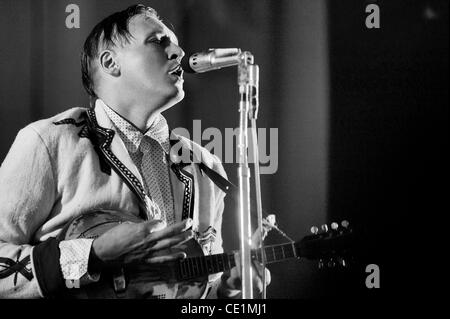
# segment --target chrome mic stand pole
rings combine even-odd
[[[266,299],[266,272],[265,274],[266,259],[263,240],[264,236],[262,212],[262,201],[260,180],[259,153],[256,119],[257,119],[259,108],[259,65],[248,65],[249,70],[251,90],[250,95],[250,103],[249,118],[251,122],[251,128],[252,146],[254,163],[255,185],[257,212],[257,216],[258,228],[261,232],[260,237],[260,245],[261,261],[263,269],[262,278],[263,287],[262,290],[262,299]]]
[[[242,52],[240,56],[238,67],[238,80],[240,100],[239,105],[240,119],[238,148],[239,150],[239,166],[238,170],[239,184],[240,251],[242,289],[242,299],[253,299],[252,264],[251,251],[252,245],[251,222],[250,195],[250,171],[248,163],[248,120],[251,119],[253,131],[253,149],[255,161],[255,179],[257,202],[257,208],[259,228],[261,232],[260,238],[263,239],[262,216],[262,208],[259,175],[259,160],[256,131],[256,121],[258,109],[258,92],[259,70],[258,66],[254,64],[254,56],[249,52]],[[264,282],[263,299],[265,296],[265,268],[263,268],[263,284]],[[263,266],[265,267],[265,255],[261,246],[261,253]]]
[[[239,180],[239,210],[240,250],[240,266],[242,285],[242,299],[253,299],[252,266],[251,250],[252,246],[250,198],[250,172],[248,164],[248,120],[251,120],[254,165],[255,173],[256,203],[257,207],[258,227],[260,232],[259,237],[261,244],[261,259],[264,271],[262,275],[263,287],[263,300],[266,296],[266,281],[265,270],[266,258],[263,244],[264,232],[262,218],[262,208],[259,165],[259,153],[256,130],[256,122],[259,105],[258,93],[259,79],[259,67],[254,64],[254,56],[249,52],[241,52],[241,50],[236,48],[229,48],[225,49],[209,49],[208,53],[198,53],[191,56],[187,67],[198,73],[229,66],[238,65],[238,81],[240,101],[239,106],[240,117],[238,142],[239,158],[238,178]]]
[[[253,56],[248,52],[243,52],[240,56],[238,67],[238,80],[240,101],[239,106],[240,117],[239,124],[239,136],[238,140],[239,160],[238,174],[239,184],[239,200],[240,254],[240,260],[242,287],[242,299],[253,299],[252,267],[251,258],[251,244],[252,238],[251,234],[250,195],[250,172],[248,164],[248,114],[250,106],[250,100],[249,65],[253,64]]]

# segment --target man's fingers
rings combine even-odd
[[[262,291],[262,284],[263,276],[262,278],[263,272],[263,270],[262,265],[258,264],[260,265],[253,264],[256,266],[252,268],[255,272],[256,274],[257,275],[253,276],[253,281],[254,285],[257,285],[258,289],[261,288],[260,290]],[[271,280],[271,274],[270,272],[266,267],[265,272],[265,278],[266,286],[268,286],[270,284]]]
[[[172,237],[166,238],[161,239],[156,242],[148,243],[150,244],[149,251],[152,252],[168,248],[184,242],[192,238],[193,236],[193,232],[192,230],[188,230],[178,235]]]
[[[234,252],[235,262],[235,264],[237,266],[234,267],[236,271],[239,278],[241,277],[241,272],[240,257],[240,253],[241,252],[238,251]]]
[[[252,260],[253,271],[255,272],[257,276],[262,277],[263,271],[262,263],[259,262],[255,260]]]
[[[271,274],[269,270],[269,269],[266,268],[265,270],[265,274],[266,278],[265,276],[266,281],[266,285],[269,285],[271,282]]]
[[[152,241],[156,241],[160,240],[164,238],[173,237],[181,233],[192,226],[192,220],[190,219],[186,219],[181,222],[173,224],[162,229],[155,231],[150,231],[149,233]]]
[[[157,220],[155,225],[152,228],[150,232],[151,233],[158,231],[160,231],[167,227],[167,225],[166,221],[162,220]]]
[[[167,225],[165,221],[156,219],[154,220],[146,221],[141,224],[147,234],[149,234],[164,229]]]
[[[241,268],[240,261],[240,255],[239,251],[235,251],[235,258],[236,266],[232,268],[230,272],[230,276],[227,280],[228,285],[231,287],[237,287],[240,289]],[[253,284],[259,291],[262,291],[262,279],[263,269],[262,264],[256,261],[252,262],[253,273],[254,273],[252,278]],[[265,267],[265,277],[266,285],[269,285],[271,281],[271,275],[269,270]]]
[[[151,257],[146,259],[145,262],[151,264],[158,264],[173,261],[186,258],[187,257],[186,253],[182,252],[179,252],[175,253],[162,256],[157,256]]]

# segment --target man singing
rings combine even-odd
[[[121,12],[114,13],[96,25],[86,40],[81,57],[82,80],[92,102],[90,108],[73,108],[53,117],[32,123],[20,130],[0,169],[0,298],[32,298],[65,296],[73,289],[82,289],[86,291],[104,281],[113,280],[109,277],[111,264],[126,267],[134,264],[159,265],[186,258],[186,252],[174,248],[194,238],[206,255],[222,253],[221,228],[225,194],[216,180],[227,178],[219,159],[194,142],[170,133],[167,123],[161,113],[183,99],[183,71],[180,64],[184,54],[174,33],[166,27],[153,9],[142,5],[134,5]],[[112,228],[96,238],[62,239],[58,235],[73,218],[93,211],[108,211],[142,218],[142,222],[125,222]],[[199,297],[240,298],[240,284],[238,265],[218,276],[210,276],[207,288]],[[187,297],[178,289],[159,289],[144,285],[133,288],[128,297],[173,298]],[[261,291],[260,266],[255,265],[255,286]],[[180,161],[180,150],[189,152],[190,162]]]

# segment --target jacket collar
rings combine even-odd
[[[114,128],[115,128],[113,123],[108,116],[101,104],[103,102],[99,99],[97,99],[94,110],[97,123],[93,123],[96,131],[106,135],[110,137],[111,141],[110,145],[105,145],[105,147],[110,149],[113,154],[137,177],[142,185],[142,177],[133,162],[127,150],[125,145],[119,135],[115,133]]]

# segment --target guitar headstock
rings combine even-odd
[[[340,267],[346,267],[351,256],[351,247],[353,243],[353,231],[348,221],[344,220],[339,224],[335,222],[331,223],[330,225],[324,224],[319,227],[313,226],[310,230],[312,234],[303,238],[297,245],[297,251],[299,256],[309,259],[314,259],[319,260],[318,269]]]

